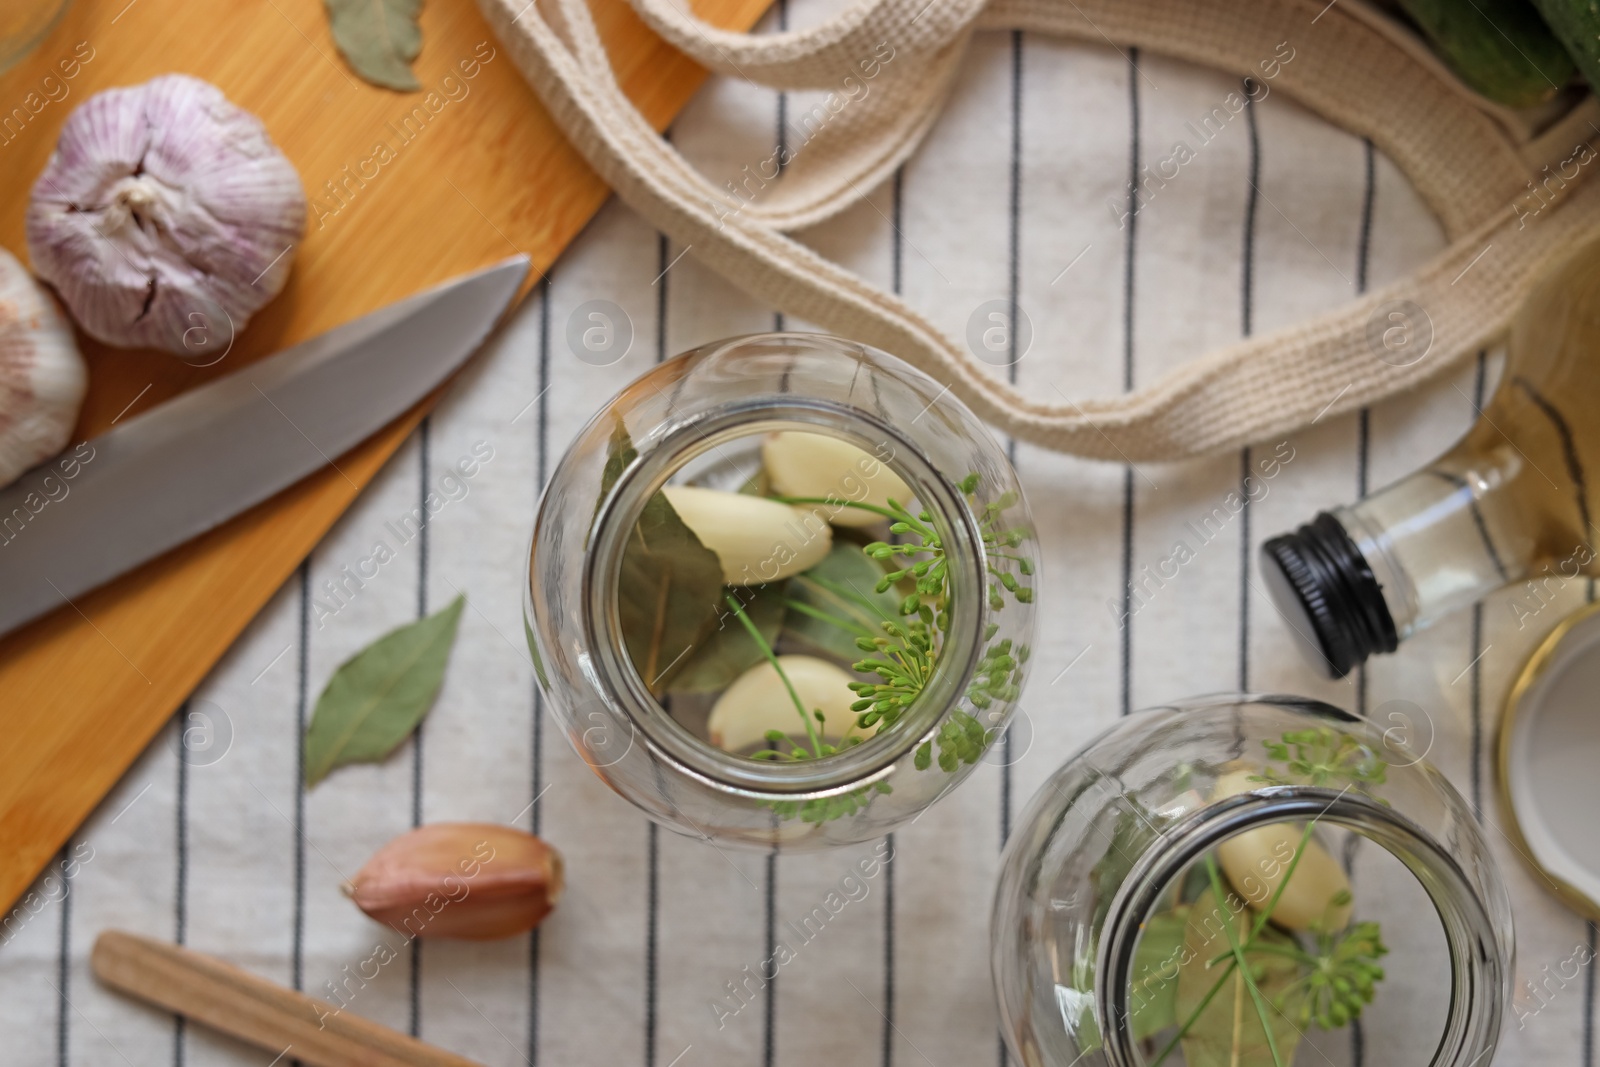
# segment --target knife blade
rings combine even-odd
[[[215,526],[319,469],[337,465],[337,457],[399,415],[443,380],[480,346],[516,294],[530,267],[526,256],[517,256],[376,310],[163,403],[31,470],[0,493],[0,635],[64,603]]]

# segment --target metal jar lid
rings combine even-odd
[[[1509,692],[1501,723],[1498,750],[1498,781],[1501,800],[1511,815],[1511,834],[1520,854],[1565,903],[1589,919],[1600,920],[1600,751],[1600,604],[1593,604],[1562,621],[1532,655]]]

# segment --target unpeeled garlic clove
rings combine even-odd
[[[829,498],[886,507],[891,499],[902,505],[909,504],[911,489],[884,461],[841,439],[823,434],[800,431],[782,431],[766,435],[761,448],[764,468],[776,493],[783,496]],[[834,526],[865,527],[884,521],[882,516],[863,509],[840,505],[835,507],[822,506],[822,513]]]
[[[674,510],[705,547],[718,556],[728,585],[753,585],[780,580],[809,569],[827,555],[831,547],[831,529],[820,515],[761,497],[695,486],[667,486],[661,490]]]
[[[765,735],[774,729],[790,737],[806,737],[806,729],[782,679],[769,661],[763,661],[744,672],[726,689],[713,706],[707,724],[712,744],[726,751],[739,752],[770,747]],[[823,740],[836,741],[844,736],[858,716],[849,708],[859,697],[848,687],[855,677],[828,661],[805,655],[784,655],[777,658],[808,714],[820,709],[825,720],[816,727]],[[851,733],[864,739],[875,733],[875,727]]]
[[[49,295],[10,253],[0,248],[0,486],[8,484],[25,471],[60,451],[68,441],[87,387],[87,368],[78,350],[71,329]]]
[[[540,838],[510,827],[484,823],[439,823],[420,827],[391,840],[376,852],[345,887],[345,891],[366,914],[409,936],[480,940],[506,937],[534,928],[555,907],[564,886],[561,856]]]
[[[1338,861],[1312,837],[1305,837],[1302,853],[1270,916],[1274,922],[1290,930],[1303,931],[1318,925],[1329,931],[1341,930],[1349,923],[1353,909],[1350,881]],[[1252,828],[1223,841],[1217,848],[1219,862],[1230,884],[1252,907],[1263,910],[1283,883],[1304,834],[1304,828],[1290,823],[1276,823]],[[1247,793],[1262,784],[1249,779],[1257,772],[1239,769],[1220,777],[1213,791],[1214,800]]]

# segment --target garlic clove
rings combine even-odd
[[[910,502],[911,489],[887,464],[852,444],[830,435],[800,431],[781,431],[767,435],[762,444],[763,465],[778,496],[834,498],[885,507],[891,499],[904,506]],[[834,526],[867,527],[884,521],[883,517],[872,512],[846,506],[822,507],[821,512]]]
[[[26,470],[60,451],[69,441],[87,386],[87,369],[69,326],[51,297],[10,253],[0,248],[0,486],[10,483]]]
[[[1331,932],[1347,927],[1353,911],[1350,882],[1341,865],[1314,837],[1307,837],[1300,858],[1272,910],[1272,921],[1290,930],[1303,931],[1321,925]],[[1219,862],[1231,886],[1258,911],[1266,906],[1289,874],[1289,866],[1304,834],[1304,828],[1290,823],[1277,823],[1252,828],[1223,841],[1217,848]],[[1213,791],[1214,800],[1242,794],[1262,785],[1249,780],[1256,770],[1235,770],[1220,777]],[[1343,894],[1344,904],[1333,903]]]
[[[510,827],[484,823],[439,823],[420,827],[391,840],[376,852],[344,888],[348,896],[369,916],[408,936],[481,940],[512,936],[537,926],[555,906],[563,889],[563,869],[560,855],[540,838]]]
[[[33,189],[26,222],[29,252],[38,275],[54,287],[85,332],[110,345],[161,347],[197,364],[216,361],[251,316],[282,289],[306,220],[306,200],[296,172],[256,117],[230,103],[216,87],[190,76],[173,73],[136,86],[105,91],[88,99],[67,118],[55,151]]]
[[[770,662],[764,661],[745,671],[723,692],[710,711],[707,726],[712,744],[728,752],[745,752],[770,747],[765,735],[773,729],[795,738],[807,736],[805,726],[782,678]],[[829,661],[805,655],[784,655],[777,658],[808,714],[819,709],[825,717],[817,731],[824,740],[837,741],[847,733],[867,739],[877,728],[850,730],[858,715],[849,709],[858,695],[848,687],[855,677]]]
[[[751,585],[780,580],[808,569],[826,557],[831,547],[831,529],[820,515],[761,497],[695,486],[667,486],[661,490],[684,523],[721,562],[725,581],[731,585]]]

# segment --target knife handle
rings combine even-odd
[[[480,1067],[471,1061],[347,1012],[334,1013],[329,1005],[198,952],[122,931],[106,930],[98,936],[90,959],[93,972],[103,983],[133,997],[184,1016],[288,1059],[319,1067]]]

